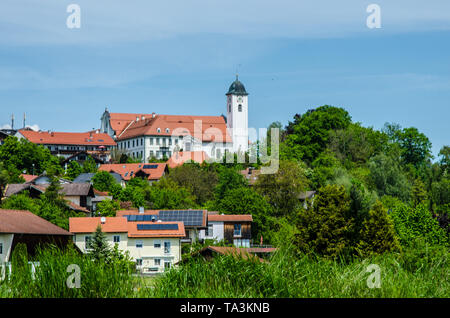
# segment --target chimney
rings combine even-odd
[[[155,114],[156,113],[152,112],[152,118],[155,118]]]
[[[144,207],[140,206],[142,207],[139,207],[139,214],[144,214],[144,210],[145,212]]]
[[[136,118],[136,122],[138,122],[140,118],[139,117],[138,115]]]
[[[141,119],[144,120],[145,120],[145,116],[143,114]]]

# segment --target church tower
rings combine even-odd
[[[229,128],[233,143],[233,152],[241,151],[245,153],[248,149],[248,95],[243,84],[239,80],[236,74],[236,80],[231,85],[228,92],[226,93],[227,99],[227,128]]]

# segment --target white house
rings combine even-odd
[[[182,222],[154,222],[150,221],[134,222],[128,222],[126,217],[80,217],[69,219],[69,231],[74,234],[74,243],[81,251],[85,253],[89,251],[89,244],[98,225],[100,225],[108,240],[112,247],[116,243],[121,251],[128,251],[130,256],[136,263],[137,269],[144,273],[155,273],[162,272],[181,260],[181,246],[180,239],[185,236],[185,230]]]
[[[173,153],[181,150],[189,152],[194,151],[204,151],[211,159],[222,159],[226,151],[233,152],[240,150],[244,152],[248,150],[248,95],[243,84],[236,78],[226,94],[227,98],[226,108],[227,112],[227,119],[223,116],[203,116],[148,114],[111,113],[106,109],[101,118],[101,126],[100,131],[109,135],[117,142],[117,149],[135,158],[141,158],[145,162],[149,162],[152,157],[159,159],[165,157],[170,158]]]

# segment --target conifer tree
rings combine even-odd
[[[109,244],[108,244],[106,236],[102,230],[100,224],[97,227],[91,240],[89,246],[90,249],[89,254],[95,261],[107,261],[109,258],[111,254],[111,250]]]
[[[389,217],[385,209],[380,201],[377,201],[369,211],[368,216],[364,219],[360,233],[360,240],[356,248],[359,254],[365,256],[373,254],[380,254],[387,252],[400,251],[400,243],[394,228],[393,222]]]

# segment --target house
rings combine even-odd
[[[192,161],[200,164],[209,159],[208,155],[203,151],[180,151],[178,152],[174,152],[167,162],[167,165],[171,168],[175,168],[184,164],[185,162]]]
[[[142,162],[150,161],[154,157],[158,159],[165,157],[170,158],[175,151],[204,151],[212,158],[221,159],[226,151],[233,152],[241,151],[245,153],[248,149],[248,94],[236,75],[236,80],[231,84],[227,93],[226,106],[227,116],[206,116],[150,114],[110,113],[106,108],[101,118],[101,132],[109,134],[117,143],[117,150],[135,158],[141,158]]]
[[[90,213],[92,209],[92,200],[95,196],[92,185],[88,183],[67,183],[61,184],[61,188],[58,192],[63,195],[68,207],[78,212]],[[30,183],[16,184],[7,184],[4,195],[6,198],[24,191],[29,191],[30,196],[33,198],[38,198],[43,193],[44,193],[50,184],[35,184],[34,181]]]
[[[168,172],[167,163],[134,163],[132,164],[109,164],[101,165],[98,170],[101,171],[106,171],[112,173],[116,173],[120,175],[125,182],[128,182],[131,178],[135,177],[139,177],[149,181],[151,183],[158,180]]]
[[[35,175],[23,174],[22,174],[21,175],[24,179],[26,183],[29,183],[33,181],[40,176]]]
[[[94,151],[88,151],[82,150],[84,151],[79,151],[63,160],[61,163],[65,170],[66,172],[70,162],[74,161],[81,165],[83,165],[86,160],[90,157],[92,158],[97,165],[97,167],[108,162],[108,158],[107,153],[109,156],[109,152],[102,151],[100,152],[95,153]]]
[[[153,220],[167,222],[172,221],[179,222],[183,222],[186,235],[181,239],[181,243],[192,243],[199,240],[199,232],[207,228],[207,220],[208,214],[206,210],[145,210],[141,208],[138,210],[119,210],[116,214],[117,217],[124,217],[131,222],[148,221]]]
[[[95,173],[81,173],[71,182],[76,183],[89,183],[93,184],[92,179],[94,177]],[[123,187],[125,187],[125,181],[120,174],[113,172],[109,172],[111,176],[115,179],[115,181]]]
[[[240,248],[234,247],[212,246],[207,246],[196,252],[192,254],[192,257],[203,257],[207,260],[210,260],[214,257],[221,255],[229,255],[246,260],[250,260],[262,262],[267,262],[266,259],[270,257],[278,248]]]
[[[137,222],[128,221],[126,217],[82,217],[82,218],[69,218],[69,231],[74,234],[73,240],[75,244],[82,252],[87,253],[89,250],[89,244],[96,229],[100,225],[107,238],[107,240],[112,247],[116,243],[120,251],[128,251],[130,256],[136,263],[137,269],[144,273],[157,273],[162,272],[177,263],[181,260],[181,246],[180,239],[185,236],[185,230],[182,222],[141,221]]]
[[[95,215],[95,213],[97,210],[97,205],[101,202],[107,200],[113,200],[113,196],[109,195],[109,193],[105,192],[97,191],[99,190],[94,189],[95,198],[92,198],[92,214]]]
[[[232,244],[237,247],[250,247],[251,241],[251,231],[252,215],[247,214],[245,215],[231,215],[219,214],[212,212],[208,212],[208,219],[207,228],[200,230],[199,237],[201,240],[208,239],[214,239],[218,241],[223,241],[229,244]]]
[[[316,191],[307,191],[299,194],[298,198],[302,203],[303,207],[306,209],[311,206],[313,202],[315,197]]]
[[[247,169],[239,171],[246,179],[248,181],[248,185],[250,186],[254,186],[258,178],[261,173],[261,170],[258,170],[251,167],[247,168]]]
[[[86,151],[87,153],[103,158],[105,162],[110,160],[110,152],[116,145],[116,143],[108,134],[96,132],[79,133],[67,132],[34,131],[30,129],[21,129],[14,135],[20,139],[24,138],[35,144],[42,145],[50,150],[52,154],[64,157],[66,159],[82,151]]]
[[[37,216],[29,211],[21,210],[6,210],[0,209],[0,264],[7,262],[11,259],[11,255],[17,244],[22,243],[26,244],[28,253],[32,256],[35,254],[37,246],[45,244],[54,244],[60,247],[67,245],[71,238],[72,234],[61,228]]]

